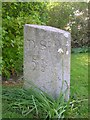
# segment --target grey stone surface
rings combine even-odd
[[[33,25],[29,24],[25,24],[24,29],[24,80],[25,78],[24,86],[27,88],[31,87],[31,82],[33,83],[42,90],[44,91],[55,98],[57,98],[59,95],[61,91],[62,91],[65,96],[65,99],[69,100],[70,90],[70,58],[71,40],[71,36],[69,32],[52,27],[48,26]]]

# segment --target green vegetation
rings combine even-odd
[[[3,58],[2,64],[3,64],[2,68],[2,72],[3,78],[8,79],[11,77],[15,77],[20,75],[22,73],[23,69],[23,40],[24,42],[23,30],[24,24],[36,24],[53,26],[58,28],[66,30],[70,32],[71,32],[72,38],[72,47],[74,48],[81,47],[85,47],[89,45],[88,36],[88,28],[87,30],[88,24],[88,4],[84,2],[74,2],[76,3],[70,2],[71,3],[65,2],[61,2],[57,3],[55,2],[53,3],[45,2],[4,2],[2,4],[2,44],[3,42],[2,51],[2,60]],[[0,44],[1,46],[1,41]]]
[[[71,43],[72,41],[72,47],[78,47],[87,46],[89,44],[88,37],[88,4],[83,2],[84,3],[74,2],[75,3],[71,2],[61,2],[52,4],[51,3],[51,7],[49,9],[49,13],[48,17],[49,15],[48,25],[49,25],[62,29],[66,30],[70,32],[71,32],[72,39]]]
[[[72,54],[71,61],[71,98],[74,99],[79,100],[79,99],[83,100],[84,99],[88,99],[88,54],[86,53],[79,53],[75,54]],[[81,115],[82,117],[86,117],[88,114],[88,101],[84,102],[83,104],[79,104],[78,108],[77,109],[77,116]]]
[[[40,2],[39,3],[35,2],[29,2],[24,3],[20,2],[15,3],[9,2],[4,2],[6,3],[2,3],[2,29],[3,27],[2,34],[2,40],[3,44],[2,51],[3,60],[2,65],[3,63],[2,72],[4,78],[9,79],[10,77],[19,76],[21,72],[22,74],[23,64],[23,48],[24,40],[23,31],[24,25],[29,23],[30,24],[45,24],[45,21],[47,21],[46,3]]]
[[[88,34],[89,32],[87,26],[88,28],[88,4],[84,2],[77,2],[73,3],[63,2],[56,3],[38,2],[3,2],[2,5],[2,35],[0,38],[2,37],[2,43],[0,40],[0,49],[2,45],[2,57],[0,54],[0,74],[1,76],[1,71],[2,69],[2,74],[3,80],[8,80],[11,78],[15,78],[16,80],[16,76],[20,76],[21,73],[22,75],[23,67],[23,42],[24,38],[23,33],[23,28],[25,24],[36,24],[53,26],[71,32],[72,39],[71,44],[72,49],[71,64],[71,84],[70,88],[71,88],[70,100],[67,102],[64,101],[62,94],[60,96],[56,101],[52,98],[44,93],[39,91],[39,92],[34,91],[33,89],[28,91],[24,90],[21,86],[3,86],[3,106],[2,104],[3,112],[2,110],[3,114],[2,113],[3,118],[47,118],[45,119],[52,118],[87,118],[88,116],[88,54],[87,56],[88,48],[88,44],[90,47],[90,44],[88,40]],[[1,33],[1,29],[0,27],[0,31]],[[1,53],[1,48],[0,51]]]
[[[73,53],[85,53],[89,52],[90,47],[81,47],[83,48],[79,47],[77,48],[72,48],[71,51]]]
[[[71,91],[70,100],[69,102],[65,102],[62,95],[60,98],[55,101],[49,96],[48,96],[44,93],[36,92],[32,90],[28,91],[23,90],[22,87],[23,86],[19,86],[9,87],[3,86],[3,107],[2,105],[3,111],[3,118],[57,118],[61,117],[70,118],[88,118],[88,54],[86,53],[81,53],[77,54],[72,54],[71,59]]]

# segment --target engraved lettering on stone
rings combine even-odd
[[[38,56],[39,55],[33,55],[33,60],[37,60]]]
[[[51,47],[52,46],[52,42],[50,41],[48,41],[48,47]]]
[[[25,33],[24,31],[25,40],[24,59],[24,72],[25,82],[24,84],[26,88],[30,88],[31,86],[31,84],[27,84],[30,82],[28,82],[29,80],[39,88],[43,91],[50,95],[54,98],[58,97],[58,96],[62,90],[64,96],[65,93],[65,88],[67,92],[66,94],[66,98],[64,99],[69,100],[70,90],[66,88],[69,88],[70,86],[70,52],[70,47],[71,49],[70,43],[71,39],[70,38],[70,33],[63,30],[58,29],[53,27],[47,26],[34,25],[26,24],[25,27]],[[26,32],[27,29],[27,34]]]
[[[44,72],[45,72],[45,71],[47,64],[44,59],[41,59],[41,71]]]
[[[36,62],[34,61],[32,61],[31,68],[33,70],[35,70],[37,66]]]
[[[39,50],[37,46],[35,46],[34,52],[32,56],[33,60],[35,60],[39,59]]]
[[[29,42],[29,49],[31,49],[35,48],[35,44],[34,40],[27,39]]]
[[[58,39],[53,42],[55,42],[55,46],[57,52],[59,48],[60,48],[61,44],[59,39]]]
[[[27,41],[30,41],[30,39],[27,39]]]
[[[46,47],[46,41],[42,40],[40,41],[41,47],[41,49],[45,49]]]
[[[59,47],[61,46],[60,41],[58,38],[56,41],[55,39],[55,44],[58,48]]]

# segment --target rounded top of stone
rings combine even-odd
[[[62,30],[61,29],[49,26],[38,25],[32,24],[25,24],[25,26],[29,26],[33,28],[37,28],[42,29],[48,31],[57,32],[65,34],[66,38],[68,35],[69,34],[70,34],[68,31]]]

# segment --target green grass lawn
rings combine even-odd
[[[71,59],[71,88],[70,86],[71,90],[71,98],[85,100],[83,99],[88,99],[88,54],[86,53],[80,53],[76,54],[72,54]],[[88,101],[86,100],[85,102],[78,104],[78,107],[76,112],[75,113],[73,112],[71,116],[78,117],[83,117],[81,118],[89,116],[88,115]]]
[[[30,95],[31,94],[23,90],[21,86],[13,86],[9,87],[3,86],[3,93],[2,114],[3,112],[2,117],[5,118],[34,118],[49,117],[49,118],[53,116],[56,117],[61,115],[63,118],[63,113],[65,118],[69,117],[70,118],[87,118],[88,116],[88,54],[86,53],[80,53],[76,54],[72,54],[71,57],[71,76],[70,95],[70,99],[68,107],[67,108],[67,103],[64,103],[60,100],[63,100],[61,97],[59,101],[53,101],[53,100],[42,95],[39,96],[39,94],[34,96]],[[60,106],[59,108],[57,107]]]

